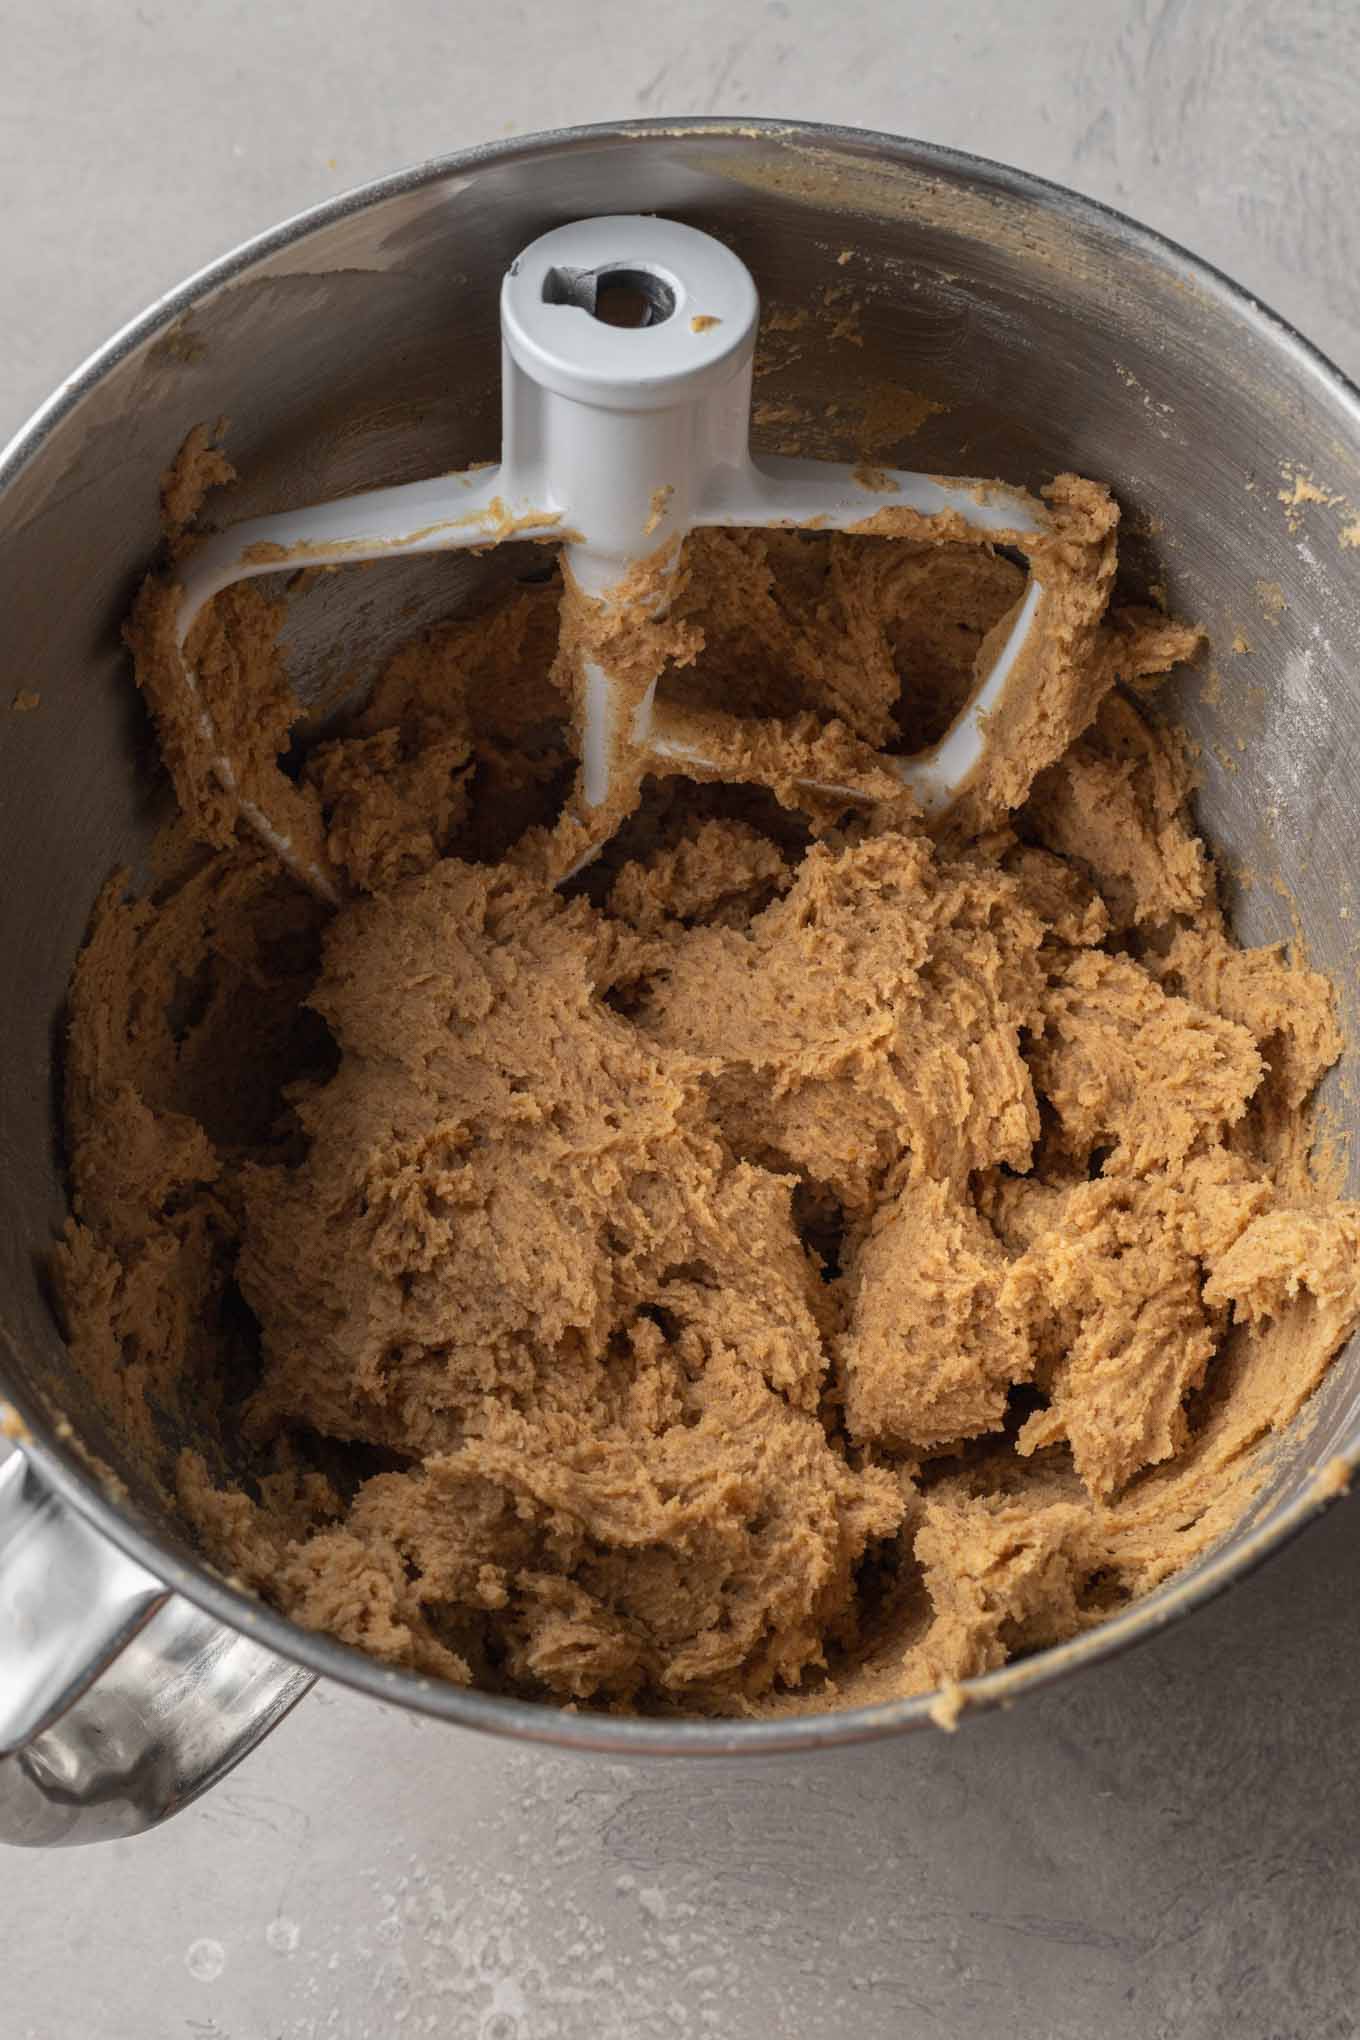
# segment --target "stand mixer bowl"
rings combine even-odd
[[[321,1675],[462,1725],[596,1751],[696,1754],[808,1749],[928,1724],[931,1695],[779,1721],[633,1720],[524,1703],[394,1670],[290,1622],[226,1584],[191,1548],[71,1364],[45,1289],[44,1258],[67,1213],[57,1110],[65,988],[96,891],[116,865],[139,867],[170,802],[118,632],[157,539],[157,479],[192,426],[226,416],[240,481],[213,503],[221,523],[413,479],[495,457],[499,431],[497,285],[513,254],[555,224],[618,210],[661,213],[718,235],[744,259],[777,319],[756,378],[756,423],[766,451],[854,461],[863,444],[856,392],[904,422],[884,456],[925,472],[997,475],[1032,489],[1065,468],[1112,481],[1123,505],[1125,573],[1207,630],[1220,685],[1183,671],[1162,697],[1202,749],[1201,823],[1231,873],[1235,931],[1250,944],[1302,936],[1312,964],[1338,981],[1349,1035],[1360,769],[1360,396],[1306,341],[1204,263],[1094,203],[990,163],[884,135],[760,122],[685,121],[575,130],[472,149],[369,186],[276,229],[173,291],[70,378],[0,458],[0,610],[8,625],[5,699],[38,697],[32,713],[0,713],[0,944],[11,965],[0,985],[0,1391],[19,1414],[22,1449],[0,1474],[0,1836],[33,1844],[94,1839],[150,1826],[214,1781]],[[1235,1533],[1185,1572],[1097,1629],[969,1683],[969,1708],[1018,1698],[1163,1627],[1248,1570],[1322,1507],[1360,1456],[1360,1340],[1355,1340],[1268,1461],[1265,1480]],[[517,570],[515,547],[327,577],[291,633],[288,662],[302,695],[342,633],[360,684],[395,644]],[[1328,1132],[1343,1146],[1360,1119],[1349,1054],[1323,1087]]]

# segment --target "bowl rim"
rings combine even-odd
[[[775,1754],[868,1741],[931,1724],[952,1727],[958,1702],[967,1712],[1006,1705],[1087,1665],[1099,1664],[1171,1624],[1245,1577],[1344,1492],[1344,1481],[1318,1473],[1253,1529],[1115,1615],[1070,1639],[962,1683],[947,1694],[924,1692],[836,1711],[749,1720],[707,1717],[640,1717],[575,1711],[557,1704],[504,1697],[386,1664],[322,1632],[308,1631],[227,1581],[202,1560],[173,1554],[103,1489],[71,1441],[61,1441],[41,1404],[0,1384],[28,1431],[20,1445],[62,1499],[149,1572],[229,1627],[328,1680],[456,1725],[549,1745],[626,1756]],[[1360,390],[1324,353],[1252,293],[1166,235],[1061,184],[966,151],[868,129],[780,119],[661,116],[545,130],[452,151],[355,186],[246,239],[157,298],[72,370],[0,451],[0,495],[38,458],[47,440],[113,369],[214,292],[316,231],[411,192],[487,166],[620,142],[664,144],[708,135],[853,150],[924,173],[943,173],[1089,228],[1105,227],[1168,274],[1190,283],[1302,368],[1327,398],[1349,412],[1360,444]],[[1360,1465],[1359,1419],[1328,1461],[1329,1475],[1339,1460],[1349,1474]]]

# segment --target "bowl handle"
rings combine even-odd
[[[313,1684],[313,1676],[195,1608],[115,1547],[54,1492],[22,1449],[0,1464],[0,1842],[31,1846],[69,1845],[125,1837],[162,1822],[219,1779],[280,1720]]]

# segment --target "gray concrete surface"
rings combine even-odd
[[[966,1723],[959,1734],[792,1763],[627,1766],[514,1750],[322,1690],[225,1787],[160,1834],[76,1856],[0,1854],[0,2036],[13,2040],[663,2040],[931,2040],[1341,2040],[1360,2031],[1360,1763],[1360,1563],[1354,1502],[1184,1630],[1007,1717]],[[1360,371],[1360,243],[1352,194],[1360,164],[1360,8],[1338,0],[838,0],[559,1],[556,6],[435,0],[9,0],[0,9],[0,436],[115,324],[231,241],[369,175],[471,140],[569,121],[662,112],[795,114],[912,132],[1006,158],[1105,198],[1178,235],[1281,307],[1353,372]]]

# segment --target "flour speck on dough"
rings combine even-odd
[[[1197,649],[1197,633],[1152,610],[1110,608],[1117,514],[1105,490],[1067,476],[1052,490],[1059,652],[997,766],[945,824],[929,828],[906,795],[871,808],[800,805],[797,789],[652,781],[597,865],[558,888],[542,856],[572,774],[556,583],[523,588],[418,638],[392,658],[365,707],[286,781],[291,823],[347,900],[329,914],[246,835],[181,706],[166,648],[173,559],[225,462],[201,434],[165,485],[172,557],[141,595],[129,634],[183,811],[147,892],[110,880],[73,978],[66,1111],[73,1213],[55,1270],[73,1354],[116,1425],[215,1563],[291,1616],[395,1664],[509,1693],[620,1708],[737,1714],[836,1705],[955,1682],[1088,1627],[1187,1563],[1233,1524],[1256,1480],[1255,1449],[1295,1415],[1360,1314],[1360,1209],[1330,1199],[1310,1175],[1310,1093],[1342,1048],[1329,984],[1281,949],[1239,949],[1220,915],[1215,866],[1191,819],[1188,755],[1132,696]],[[711,532],[689,540],[663,686],[688,711],[758,713],[800,757],[830,745],[919,747],[946,728],[1024,582],[1005,554],[907,536]],[[241,757],[241,792],[274,767],[296,713],[277,644],[285,606],[250,585],[220,596],[193,645],[200,681]]]

